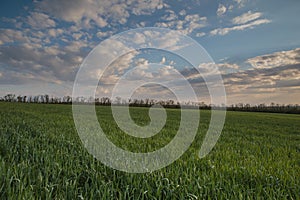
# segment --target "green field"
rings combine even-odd
[[[76,132],[72,116],[72,105],[29,104],[15,103],[0,103],[0,199],[149,199],[300,199],[300,115],[235,112],[227,112],[226,124],[217,144],[211,153],[203,159],[199,159],[197,155],[201,145],[201,141],[208,127],[210,116],[210,111],[201,111],[201,120],[197,137],[187,152],[179,159],[167,167],[150,173],[140,174],[131,174],[111,169],[95,159],[84,148]],[[118,146],[136,152],[146,152],[161,148],[169,142],[177,132],[180,116],[180,110],[167,109],[168,119],[165,128],[157,135],[149,139],[138,139],[122,133],[114,122],[109,107],[103,107],[97,106],[98,118],[108,138]],[[149,121],[147,108],[131,108],[131,116],[138,124],[145,125]]]

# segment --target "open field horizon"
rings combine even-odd
[[[227,112],[226,122],[222,134],[212,152],[203,159],[199,159],[197,155],[204,135],[207,130],[210,119],[210,111],[200,111],[200,119],[199,129],[195,140],[187,152],[176,161],[167,167],[160,170],[143,174],[131,174],[111,169],[95,159],[84,148],[76,132],[72,116],[72,105],[6,103],[0,102],[0,172],[1,176],[0,187],[0,198],[5,198],[82,199],[98,198],[107,199],[115,198],[122,199],[223,199],[300,199],[300,181],[300,115],[238,112]],[[144,152],[153,151],[162,147],[174,137],[180,117],[180,110],[167,109],[168,119],[165,126],[159,134],[153,137],[146,139],[135,138],[122,132],[113,121],[110,107],[97,106],[96,110],[99,122],[112,142],[121,148],[136,152]],[[149,122],[148,113],[149,108],[130,108],[131,116],[137,124],[144,125]]]

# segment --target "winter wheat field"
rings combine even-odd
[[[172,164],[163,169],[142,174],[133,174],[119,171],[109,168],[89,154],[82,144],[76,131],[72,116],[72,105],[64,105],[7,103],[1,102],[0,110],[0,199],[7,199],[161,199],[300,199],[300,115],[238,112],[227,112],[226,121],[222,134],[213,150],[205,158],[201,159],[197,156],[203,136],[207,130],[210,119],[210,111],[200,111],[201,120],[196,138],[187,152]],[[181,111],[177,109],[167,109],[168,118],[166,124],[159,134],[147,139],[135,138],[123,133],[114,122],[110,106],[95,106],[99,122],[108,137],[113,143],[122,148],[134,152],[147,152],[156,150],[167,144],[174,136],[179,125]],[[149,123],[148,108],[130,108],[130,113],[135,122],[140,125]],[[198,112],[193,109],[188,112]]]

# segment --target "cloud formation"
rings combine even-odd
[[[262,69],[267,69],[274,68],[282,66],[293,65],[299,65],[300,63],[300,48],[296,48],[298,49],[295,49],[287,51],[276,52],[272,54],[269,54],[248,59],[246,62],[250,64],[255,68]]]
[[[247,0],[232,0],[219,3],[212,3],[193,1],[188,2],[184,1],[152,0],[132,0],[128,1],[114,0],[89,0],[85,1],[77,0],[44,0],[33,2],[31,7],[24,9],[24,13],[14,18],[0,18],[4,25],[0,30],[0,85],[38,85],[42,83],[56,84],[61,85],[71,83],[74,79],[77,71],[83,60],[93,48],[103,40],[117,33],[133,28],[140,28],[148,26],[153,26],[174,29],[190,36],[202,42],[214,52],[214,48],[219,48],[227,54],[227,48],[218,46],[217,42],[227,38],[221,36],[240,31],[241,35],[260,26],[271,23],[273,19],[265,15],[270,12],[252,6],[248,7],[251,3]],[[295,49],[262,55],[258,55],[255,51],[265,45],[262,44],[251,52],[252,58],[237,61],[227,55],[221,57],[229,57],[230,62],[226,62],[214,64],[206,63],[202,67],[209,70],[213,66],[217,66],[224,78],[229,94],[237,99],[241,98],[247,94],[251,94],[261,100],[265,94],[277,93],[278,95],[292,91],[299,94],[299,79],[300,49]],[[157,73],[151,72],[149,68],[150,59],[145,58],[138,52],[131,52],[113,63],[114,67],[106,71],[107,76],[100,81],[105,87],[101,89],[102,94],[106,94],[111,91],[111,87],[125,71],[128,67],[139,66],[131,75],[133,80],[140,78],[150,79],[161,76],[171,78],[172,70],[178,68],[196,88],[206,87],[199,74],[192,70],[183,70],[185,65],[169,57],[158,57],[156,62],[167,65]],[[160,35],[159,47],[175,50],[185,47],[186,44],[178,44],[177,38],[172,34]],[[136,34],[130,39],[137,44],[151,43],[151,38],[156,36],[153,31],[146,34]],[[247,44],[243,47],[233,44],[232,53],[240,56],[239,50],[244,50],[248,48]],[[143,89],[146,95],[150,91],[157,93],[165,91],[161,88],[153,86],[153,90],[148,87]],[[96,79],[101,71],[94,71],[87,75],[87,79]],[[113,55],[108,45],[106,49],[107,58]],[[109,44],[119,47],[120,44]],[[220,55],[212,55],[220,59]],[[247,54],[240,57],[249,57]],[[272,26],[264,26],[268,29]],[[259,98],[254,95],[261,95]]]
[[[240,99],[241,102],[260,103],[262,102],[269,103],[273,101],[284,102],[288,99],[290,103],[299,103],[300,95],[299,91],[300,89],[300,49],[294,49],[289,51],[276,52],[272,54],[263,55],[248,59],[244,62],[251,64],[254,68],[247,70],[223,75],[228,95],[232,99],[229,101],[234,102],[234,99]]]
[[[227,9],[223,4],[219,4],[219,6],[216,13],[217,13],[217,17],[218,15],[219,17],[225,14],[227,10]]]
[[[271,23],[271,20],[261,18],[262,14],[262,13],[259,12],[253,13],[250,11],[248,11],[248,12],[236,17],[231,20],[234,26],[222,28],[218,28],[211,31],[210,34],[213,35],[225,35],[231,32],[232,31],[242,31],[248,29],[252,29],[259,25]]]
[[[245,13],[240,16],[238,16],[232,19],[232,23],[235,24],[245,24],[249,22],[257,19],[261,17],[262,15],[262,13],[258,12],[252,13],[251,11],[247,11],[249,12]]]
[[[37,6],[40,10],[48,13],[54,17],[61,19],[68,22],[72,22],[76,24],[80,24],[87,28],[90,28],[94,22],[98,27],[103,27],[110,26],[110,23],[118,23],[122,24],[126,23],[131,14],[138,15],[149,15],[153,13],[156,9],[161,9],[164,7],[164,3],[160,0],[147,1],[141,0],[124,1],[112,0],[99,0],[95,1],[91,0],[84,1],[78,0],[66,0],[62,1],[58,0],[45,0],[41,2],[37,2]]]
[[[205,27],[207,26],[207,17],[200,16],[199,14],[194,14],[190,15],[185,15],[183,19],[181,16],[180,20],[178,16],[172,15],[172,17],[169,16],[164,19],[167,21],[163,22],[158,22],[154,25],[156,26],[164,28],[167,28],[180,31],[182,33],[187,35],[190,34],[195,31]],[[197,32],[198,36],[199,37],[203,36],[206,34],[202,32],[201,31],[199,35]]]
[[[35,12],[31,12],[27,19],[27,23],[33,28],[36,29],[40,29],[52,27],[55,27],[56,25],[55,21],[52,19],[47,15],[43,13]]]

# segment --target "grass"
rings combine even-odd
[[[0,103],[0,199],[7,199],[152,199],[300,199],[300,115],[235,112],[227,112],[226,123],[219,141],[211,153],[203,159],[199,159],[197,155],[201,145],[201,141],[208,127],[210,116],[210,111],[201,111],[201,120],[198,135],[189,150],[179,159],[167,167],[160,170],[144,174],[131,174],[111,169],[95,159],[84,149],[76,132],[72,116],[71,105],[24,104],[18,103]],[[109,107],[97,107],[98,118],[109,139],[120,147],[136,152],[144,152],[153,151],[162,147],[168,143],[176,133],[180,117],[180,110],[167,110],[168,118],[167,123],[162,132],[149,139],[138,139],[122,133],[114,122]],[[146,124],[149,120],[146,108],[132,108],[131,115],[138,124]]]

